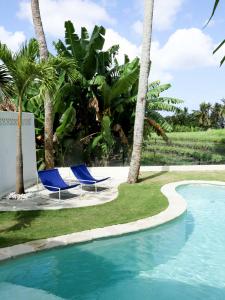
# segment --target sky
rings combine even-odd
[[[225,64],[220,68],[219,63],[225,52],[225,47],[219,51],[217,55],[212,54],[214,48],[225,38],[225,1],[221,1],[213,19],[207,27],[203,28],[212,11],[214,0],[155,0],[152,44],[151,51],[152,68],[150,74],[150,81],[159,80],[163,83],[171,83],[172,87],[165,94],[181,99],[190,110],[198,108],[199,104],[204,101],[213,103],[225,97]],[[39,0],[43,24],[49,49],[53,51],[52,42],[64,38],[64,21],[72,20],[75,26],[76,32],[80,33],[80,27],[84,26],[91,32],[95,24],[102,25],[107,29],[106,33],[105,50],[114,44],[120,44],[119,61],[123,62],[124,52],[132,59],[141,54],[142,26],[144,7],[144,0]],[[26,0],[0,0],[0,41],[7,44],[14,52],[24,41],[34,36],[31,16],[30,1]]]

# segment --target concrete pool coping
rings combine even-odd
[[[176,188],[181,185],[192,184],[211,184],[225,186],[225,182],[217,181],[193,180],[186,180],[169,183],[161,187],[161,192],[168,199],[169,205],[165,210],[156,215],[135,221],[123,224],[112,225],[106,227],[93,229],[55,237],[28,242],[9,247],[0,248],[0,261],[6,260],[12,258],[23,255],[62,246],[87,242],[103,238],[113,237],[136,232],[147,229],[153,228],[173,220],[182,215],[187,209],[187,204],[180,194],[177,193]]]

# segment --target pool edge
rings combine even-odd
[[[180,194],[176,192],[176,187],[181,185],[197,183],[206,184],[225,185],[225,182],[217,181],[191,180],[185,180],[166,184],[159,189],[168,200],[169,204],[165,210],[156,215],[135,221],[123,224],[112,225],[106,227],[93,229],[55,237],[28,242],[9,247],[0,248],[0,261],[3,261],[23,255],[53,248],[97,240],[98,239],[118,236],[134,232],[136,232],[152,228],[163,224],[173,220],[182,215],[187,209],[187,204]]]

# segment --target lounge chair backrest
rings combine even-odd
[[[86,166],[87,165],[82,164],[80,165],[72,166],[71,168],[78,180],[86,180],[95,181],[95,177],[94,179],[93,177],[88,170]]]
[[[51,169],[47,170],[39,171],[38,174],[41,181],[44,186],[48,186],[47,188],[52,191],[57,191],[57,189],[52,188],[48,188],[51,186],[61,188],[67,188],[68,185],[67,185],[61,177],[59,173],[58,169]]]

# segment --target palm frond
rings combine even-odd
[[[213,17],[218,6],[220,0],[215,0],[213,8],[211,15],[209,19],[205,25],[204,28],[207,26]]]
[[[5,65],[0,65],[0,87],[3,88],[4,88],[4,86],[10,83],[12,79]]]
[[[4,64],[8,66],[10,63],[10,66],[13,62],[13,54],[11,50],[7,47],[7,45],[0,42],[0,59]]]
[[[4,95],[5,96],[10,94],[10,91],[12,82],[12,78],[9,73],[5,65],[0,65],[0,97]]]
[[[225,38],[216,48],[213,52],[214,55],[225,43]]]
[[[213,52],[214,55],[225,43],[225,38],[216,48]],[[223,64],[225,60],[225,55],[220,62],[220,66],[222,66],[222,64]]]
[[[30,61],[33,62],[35,62],[39,56],[39,48],[38,43],[36,39],[30,39],[29,41],[24,43],[20,48],[19,51],[14,54],[14,59],[20,59],[21,57],[25,58]]]
[[[225,55],[220,62],[220,66],[222,66],[222,64],[223,64],[225,60]]]

